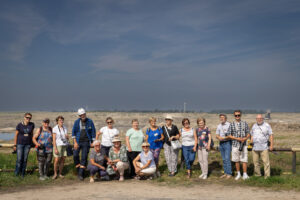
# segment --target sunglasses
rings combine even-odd
[[[235,117],[240,117],[242,115],[235,115]]]
[[[143,148],[149,148],[149,146],[143,146]]]
[[[114,122],[111,121],[107,121],[107,124],[112,124]]]
[[[25,118],[30,120],[32,118],[30,117],[25,117]]]

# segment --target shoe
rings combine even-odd
[[[54,181],[57,177],[57,174],[55,174],[52,178]]]
[[[119,181],[124,181],[124,176],[120,176]]]
[[[59,177],[60,178],[64,178],[64,176],[60,174]]]
[[[243,180],[245,180],[249,179],[249,177],[245,172],[243,175]]]
[[[109,181],[110,179],[111,178],[107,175],[105,175],[105,176],[100,179],[102,180]]]
[[[40,176],[39,179],[39,180],[44,181],[45,180],[44,176]]]
[[[207,175],[205,175],[201,178],[204,180],[208,179],[207,178]]]
[[[90,177],[90,183],[94,183],[95,182],[93,177]]]
[[[78,175],[78,179],[81,181],[85,180],[84,179],[83,176]]]
[[[161,175],[159,171],[157,171],[156,174],[157,177],[161,177]]]
[[[133,178],[136,180],[140,180],[141,178],[141,177],[137,175]]]
[[[198,177],[201,179],[203,178],[204,174],[202,174]]]
[[[241,175],[239,173],[235,178],[235,180],[239,180],[241,177]]]
[[[148,180],[152,180],[153,178],[153,176],[150,176],[146,179]]]
[[[228,176],[226,174],[222,174],[224,175],[220,176],[221,180],[222,179],[226,177]]]

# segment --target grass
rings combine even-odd
[[[245,181],[235,181],[234,179],[226,180],[217,178],[223,173],[222,160],[219,152],[210,152],[209,157],[209,178],[204,181],[199,179],[198,176],[202,173],[196,158],[193,167],[192,179],[188,179],[186,176],[186,169],[181,169],[179,164],[178,166],[178,174],[174,177],[169,177],[167,166],[164,159],[163,149],[160,156],[160,164],[159,169],[162,175],[160,178],[154,179],[153,184],[170,185],[177,185],[186,186],[206,184],[221,184],[225,186],[229,185],[250,186],[262,187],[275,189],[294,190],[300,191],[300,160],[298,155],[297,164],[297,174],[292,176],[291,172],[292,153],[286,152],[281,152],[276,155],[271,153],[270,152],[271,170],[271,177],[265,180],[263,177],[257,177],[253,176],[254,168],[252,161],[252,156],[250,152],[249,154],[248,173],[251,178]],[[33,187],[39,185],[50,185],[70,183],[77,181],[76,173],[74,167],[72,157],[68,157],[65,164],[64,171],[65,178],[63,179],[39,181],[39,176],[37,168],[36,153],[32,150],[29,155],[27,167],[28,172],[24,179],[15,176],[13,172],[0,172],[0,190],[16,187]],[[0,169],[15,169],[16,154],[0,153]],[[50,174],[53,174],[53,164],[50,169]],[[233,171],[235,171],[235,167],[233,165]],[[263,167],[261,167],[262,173],[263,175]]]

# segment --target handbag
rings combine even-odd
[[[179,140],[175,140],[173,141],[174,140],[170,141],[171,145],[174,150],[182,148],[182,146]],[[165,125],[164,127],[168,136],[169,139],[170,137],[168,131]]]

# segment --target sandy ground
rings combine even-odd
[[[87,182],[74,184],[65,186],[51,186],[11,193],[1,193],[1,199],[10,200],[14,199],[33,200],[37,199],[42,200],[54,199],[58,200],[73,199],[83,199],[87,200],[100,199],[149,199],[153,200],[158,199],[204,199],[208,200],[223,199],[237,200],[256,199],[262,199],[266,200],[271,199],[278,199],[282,200],[286,199],[291,200],[296,199],[300,199],[300,193],[289,191],[279,191],[263,190],[258,188],[254,188],[230,186],[225,186],[210,184],[206,185],[186,186],[161,186],[144,181],[129,180],[122,183],[116,182],[97,182],[92,184]]]

